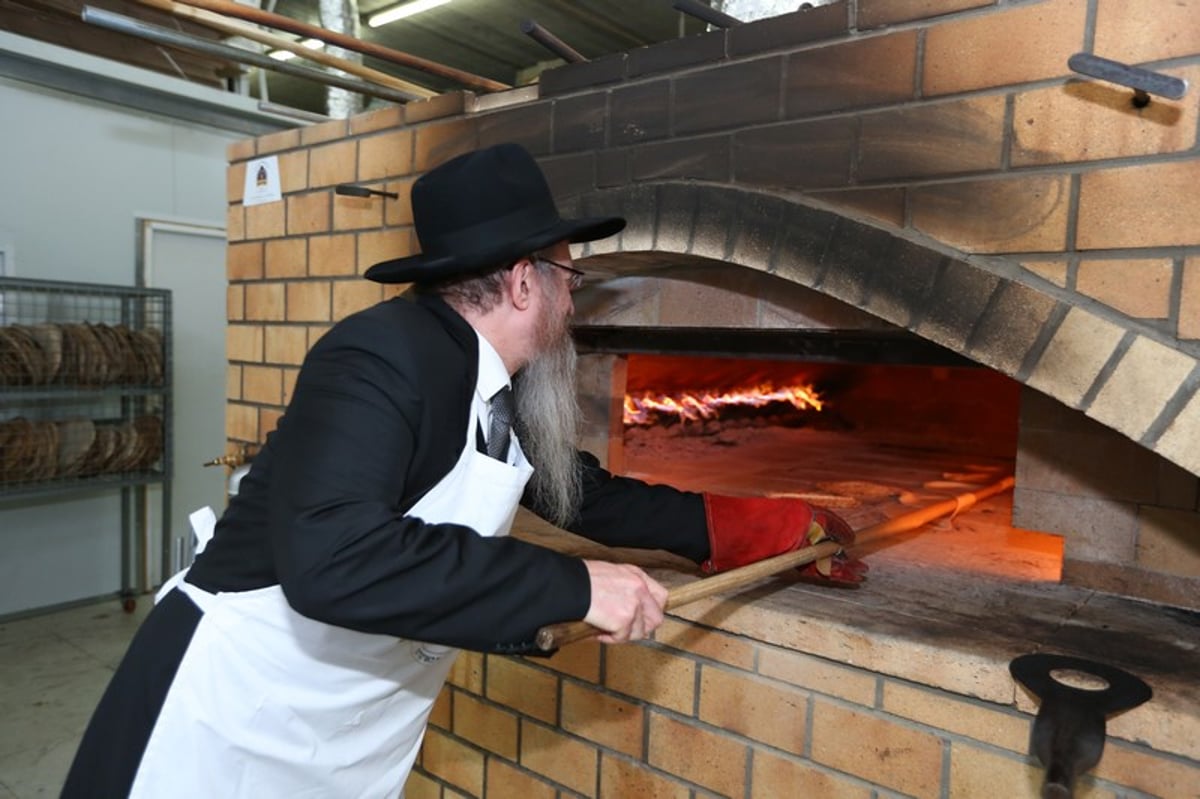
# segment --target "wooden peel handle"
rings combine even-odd
[[[670,590],[664,608],[669,610],[719,593],[735,590],[767,577],[836,554],[841,547],[836,542],[828,541],[817,545],[765,559],[733,570],[688,583]],[[914,530],[939,517],[965,510],[980,501],[1009,489],[1014,485],[1014,477],[1008,476],[994,484],[929,505],[857,531],[856,546],[880,536]],[[602,631],[582,620],[543,626],[534,639],[540,651],[550,651],[563,645],[595,636]]]

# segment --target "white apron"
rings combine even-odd
[[[212,595],[185,581],[178,586],[204,611],[151,735],[129,796],[141,799],[240,799],[321,797],[325,799],[396,798],[415,760],[430,711],[458,650],[384,635],[367,634],[321,623],[294,612],[279,587]],[[525,485],[533,471],[513,436],[514,467],[475,451],[476,412],[473,405],[464,449],[455,467],[408,512],[430,523],[464,523],[484,536],[507,536]]]

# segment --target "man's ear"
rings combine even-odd
[[[520,310],[527,310],[534,289],[532,272],[534,268],[532,261],[527,258],[521,258],[513,267],[511,271],[511,281],[508,288],[510,299],[513,305]]]

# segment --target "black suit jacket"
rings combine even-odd
[[[291,401],[218,524],[216,534],[191,569],[187,580],[209,591],[246,590],[280,583],[292,607],[306,616],[342,627],[483,651],[533,652],[533,638],[540,625],[582,618],[590,605],[589,581],[582,560],[508,537],[485,537],[457,524],[429,524],[404,512],[454,467],[463,447],[477,373],[478,341],[462,317],[437,297],[421,297],[415,302],[403,297],[373,306],[338,323],[314,346],[303,364]],[[709,554],[701,496],[611,475],[589,454],[579,453],[586,497],[572,530],[609,545],[662,548],[701,562]]]

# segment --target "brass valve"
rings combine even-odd
[[[249,450],[249,445],[242,444],[236,451],[213,459],[202,464],[206,467],[215,466],[224,466],[235,468],[246,463],[252,456]]]

